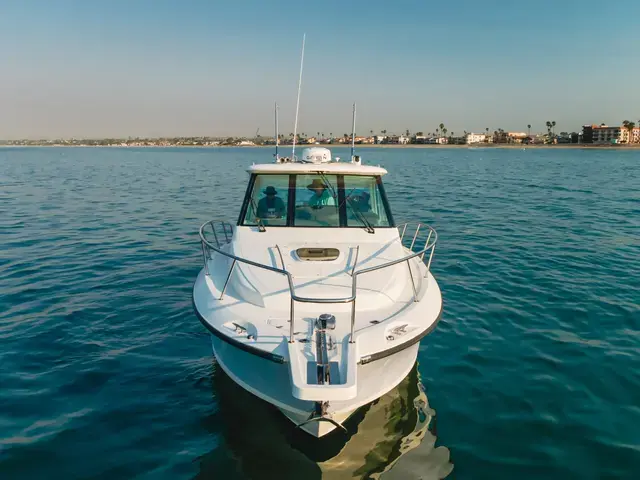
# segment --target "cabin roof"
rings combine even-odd
[[[378,166],[355,164],[348,162],[343,163],[337,162],[323,163],[284,162],[286,163],[256,164],[249,167],[247,171],[252,174],[302,174],[320,172],[327,173],[352,175],[381,176],[387,174],[387,170]]]

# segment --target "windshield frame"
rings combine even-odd
[[[337,179],[337,185],[334,185],[338,195],[338,203],[339,225],[295,225],[296,179],[300,174],[295,173],[289,174],[289,179],[287,209],[286,222],[284,225],[265,225],[266,229],[275,228],[333,228],[366,229],[366,225],[347,225],[347,220],[344,181],[345,176],[349,177],[355,175],[351,173],[346,174],[329,172],[313,172],[319,175],[335,175]],[[272,175],[282,177],[282,173],[275,172],[271,173],[252,173],[245,193],[240,213],[237,222],[237,226],[259,227],[259,222],[251,223],[246,223],[247,214],[249,209],[256,181],[258,176],[265,177]],[[380,175],[362,175],[363,177],[374,178],[381,199],[384,212],[387,217],[387,221],[388,225],[374,225],[375,229],[397,228],[395,223],[381,177]]]

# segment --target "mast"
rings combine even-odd
[[[301,87],[303,68],[304,52],[305,46],[306,32],[303,36],[302,48],[300,68],[298,89],[296,107],[294,127],[293,143],[292,152],[292,156],[291,160],[294,161],[295,155],[295,151],[297,131],[298,116],[299,106]]]

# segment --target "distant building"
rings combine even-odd
[[[598,127],[594,125],[583,125],[582,130],[582,143],[586,143],[588,144],[593,143],[593,129]]]
[[[519,132],[508,132],[507,135],[507,141],[510,143],[522,143],[526,141],[524,140],[529,138],[529,136],[527,133]]]
[[[401,135],[397,137],[397,143],[400,144],[404,145],[409,143],[409,137],[404,135]]]
[[[634,127],[631,132],[623,126],[622,139],[623,143],[640,143],[640,127]]]
[[[623,134],[623,130],[627,131],[619,126],[613,126],[601,125],[599,126],[594,126],[592,136],[593,138],[592,143],[597,144],[613,144],[622,143]]]
[[[374,139],[374,144],[381,144],[386,142],[387,137],[383,135],[377,135],[373,137]]]
[[[635,127],[631,132],[623,126],[609,126],[603,124],[599,125],[584,125],[582,130],[582,143],[607,144],[617,144],[640,143],[640,127]]]
[[[466,136],[465,141],[466,144],[484,143],[487,135],[483,134],[468,133]]]

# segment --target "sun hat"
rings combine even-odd
[[[313,180],[312,183],[307,186],[308,189],[313,190],[317,188],[327,188],[327,187],[321,180],[316,178],[316,179]]]

